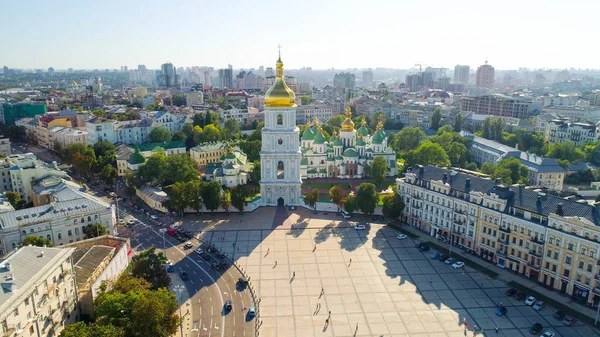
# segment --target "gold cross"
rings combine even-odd
[[[280,44],[277,46],[279,50],[279,57],[281,53],[281,50],[282,46]]]

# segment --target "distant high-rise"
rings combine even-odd
[[[339,73],[335,74],[334,79],[334,87],[353,88],[355,87],[355,81],[356,83],[355,75],[349,72],[346,73],[342,72],[344,73]]]
[[[233,75],[231,65],[228,66],[231,68],[224,69],[220,69],[218,73],[219,74],[220,88],[222,89],[226,88],[233,89]]]
[[[159,76],[158,74],[158,82],[159,86],[167,88],[179,86],[179,75],[177,75],[176,70],[172,63],[166,63],[161,66],[161,71]]]
[[[367,88],[371,87],[373,80],[373,71],[370,69],[362,72],[362,78],[363,86]]]
[[[461,84],[468,85],[469,76],[470,68],[468,65],[456,65],[454,69],[454,74],[453,83],[457,84]]]
[[[412,92],[416,92],[421,84],[421,80],[422,78],[420,74],[408,74],[410,75],[406,75],[405,82],[407,88]]]
[[[203,74],[204,78],[204,86],[211,86],[211,75],[210,71],[206,70],[205,70]]]
[[[8,67],[6,66],[4,66],[3,69],[3,73],[4,75],[8,75],[10,71]]]
[[[486,88],[494,88],[494,80],[495,72],[494,67],[488,64],[487,59],[485,64],[478,67],[476,74],[476,86]]]
[[[275,75],[272,67],[267,67],[265,71],[265,77],[274,77]]]
[[[51,77],[54,73],[54,69],[53,67],[49,67],[48,69],[48,73]]]

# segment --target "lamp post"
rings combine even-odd
[[[182,337],[183,337],[183,318],[181,312],[181,295],[184,289],[185,288],[181,285],[176,285],[174,288],[174,290],[178,295],[179,310],[180,322],[180,332]]]
[[[161,228],[160,227],[159,232],[162,233],[163,245],[163,250],[166,258],[167,255],[165,247],[165,232],[168,230],[165,228]]]

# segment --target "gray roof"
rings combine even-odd
[[[93,246],[90,248],[78,248],[73,255],[73,260],[75,272],[75,276],[78,288],[84,285],[90,277],[106,257],[110,255],[115,249],[114,247],[102,246]]]
[[[1,285],[0,294],[0,312],[5,313],[14,306],[21,303],[27,295],[31,294],[33,288],[41,284],[46,278],[45,274],[54,271],[58,266],[72,255],[75,250],[74,248],[52,248],[44,247],[26,246],[19,249],[0,263],[0,281]],[[10,272],[6,267],[7,263],[10,263]]]
[[[427,181],[436,180],[442,180],[445,172],[448,176],[447,182],[453,190],[464,192],[476,191],[484,193],[496,193],[502,198],[508,200],[509,207],[507,207],[505,213],[509,213],[512,207],[547,216],[551,213],[555,213],[558,206],[561,202],[565,217],[581,217],[586,219],[600,227],[600,208],[588,204],[565,199],[555,196],[537,192],[531,189],[527,189],[522,185],[515,185],[507,187],[498,184],[493,180],[482,178],[464,173],[436,167],[434,166],[425,166],[423,174],[419,173],[419,168],[414,168],[409,171],[414,174],[419,178]],[[466,179],[470,178],[470,187],[466,187]],[[538,204],[538,196],[541,198]]]

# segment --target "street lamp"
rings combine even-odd
[[[176,285],[174,288],[174,293],[175,291],[178,295],[179,310],[180,322],[180,331],[183,337],[183,318],[181,312],[181,295],[184,289],[185,288],[181,285]]]
[[[165,228],[161,228],[160,227],[159,232],[162,233],[163,245],[163,250],[166,258],[167,255],[165,247],[165,232],[168,230]]]

